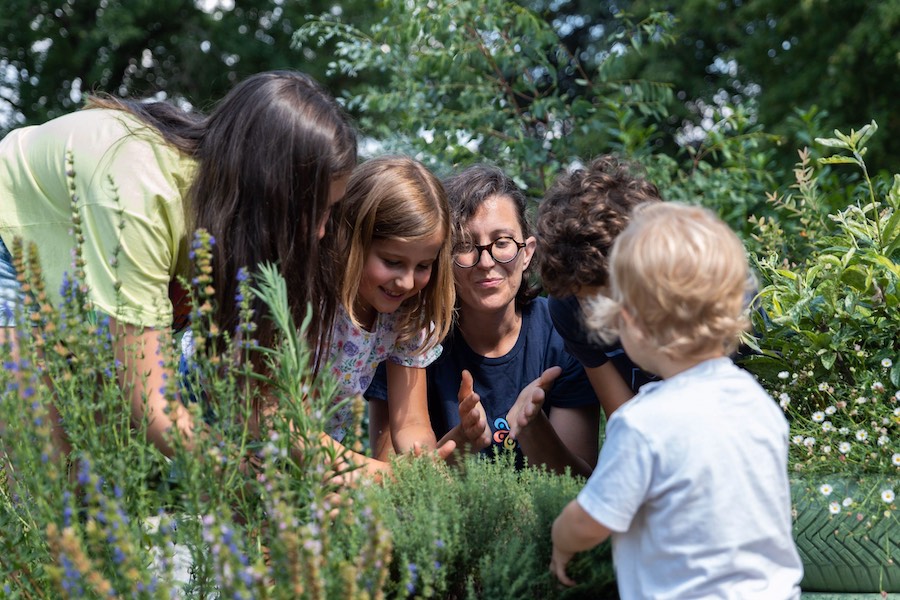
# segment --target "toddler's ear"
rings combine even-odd
[[[620,313],[621,325],[627,325],[632,331],[633,335],[642,339],[647,337],[647,332],[642,322],[631,312],[626,307],[622,306]]]

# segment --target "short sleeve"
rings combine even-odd
[[[586,368],[593,368],[601,366],[609,360],[605,352],[606,347],[599,342],[591,339],[584,326],[580,304],[574,295],[563,298],[548,297],[548,305],[553,325],[564,341],[566,350],[573,356]]]
[[[609,419],[605,439],[597,465],[586,485],[577,497],[578,504],[594,519],[613,531],[621,533],[628,530],[635,515],[646,501],[652,480],[654,460],[652,450],[645,437],[630,425],[622,415],[616,413]]]
[[[597,398],[581,364],[570,355],[566,353],[559,362],[563,371],[552,387],[550,397],[550,403],[552,407],[567,408],[576,408],[598,404]]]
[[[0,148],[0,195],[11,197],[0,218],[0,224],[5,236],[18,236],[37,245],[45,265],[44,276],[55,301],[65,279],[73,274],[73,221],[68,178],[75,182],[74,198],[83,238],[79,246],[85,263],[85,279],[94,308],[132,325],[171,325],[172,315],[169,286],[174,277],[188,273],[186,220],[188,191],[196,169],[195,160],[180,153],[153,130],[125,111],[92,108],[65,115],[38,126],[27,127],[10,134]],[[66,156],[73,157],[71,167],[66,164]]]
[[[442,345],[437,345],[423,353],[421,349],[426,337],[426,332],[422,331],[416,339],[401,343],[395,343],[393,349],[389,352],[388,359],[391,362],[405,367],[424,368],[431,364],[441,355],[442,349]]]
[[[187,271],[184,197],[187,180],[176,175],[184,170],[175,151],[165,146],[158,137],[133,133],[114,146],[92,177],[91,194],[85,194],[81,211],[85,236],[86,273],[94,301],[98,308],[126,322],[139,325],[170,325],[172,321],[172,306],[169,300],[169,284],[176,275]]]

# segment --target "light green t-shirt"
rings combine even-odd
[[[187,274],[189,245],[186,220],[188,193],[197,163],[166,143],[159,134],[128,113],[107,109],[89,109],[63,116],[41,125],[16,129],[0,141],[0,235],[9,248],[15,235],[37,243],[48,291],[57,302],[64,272],[73,273],[72,208],[66,182],[66,152],[73,152],[78,211],[82,219],[86,281],[94,308],[131,325],[170,326],[173,311],[168,294],[169,283],[177,276]],[[112,259],[117,244],[120,248],[117,267]],[[115,288],[116,280],[122,282],[118,293]]]

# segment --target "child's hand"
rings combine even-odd
[[[428,449],[418,442],[414,443],[413,453],[415,457],[419,458],[426,455],[430,455],[436,460],[446,462],[451,456],[456,449],[456,442],[452,440],[449,440],[440,445],[435,449]]]
[[[466,440],[472,447],[472,451],[479,451],[491,444],[491,431],[487,423],[487,417],[479,396],[474,391],[472,374],[467,370],[463,370],[460,388],[458,393],[460,425]]]
[[[514,440],[522,430],[529,425],[540,412],[547,393],[551,388],[557,377],[561,374],[562,370],[558,365],[547,369],[536,379],[526,386],[520,393],[515,403],[507,414],[506,419],[510,427],[510,435]]]
[[[563,585],[571,587],[577,583],[569,577],[566,572],[566,567],[575,554],[562,552],[555,544],[552,551],[550,566],[550,570]]]

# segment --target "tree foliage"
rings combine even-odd
[[[39,123],[74,109],[87,91],[103,91],[123,96],[148,96],[157,94],[182,99],[203,108],[222,96],[237,81],[253,73],[276,68],[297,68],[322,80],[329,48],[307,49],[300,54],[290,49],[291,34],[306,18],[308,12],[351,10],[360,2],[344,1],[338,6],[323,0],[299,3],[280,0],[254,0],[206,2],[204,10],[193,0],[40,0],[5,0],[0,16],[0,135],[20,124]],[[330,81],[336,86],[344,83],[339,77]]]
[[[781,2],[777,0],[684,0],[635,0],[614,3],[620,8],[638,17],[657,11],[668,11],[676,18],[672,33],[678,42],[666,48],[648,48],[645,53],[629,55],[631,76],[668,82],[674,85],[680,101],[666,127],[671,134],[683,131],[685,121],[707,129],[715,124],[714,110],[742,105],[751,107],[766,130],[784,137],[782,164],[792,164],[797,143],[810,144],[812,140],[788,138],[801,125],[796,116],[816,107],[824,130],[858,128],[874,118],[886,134],[873,142],[871,168],[892,167],[900,153],[900,118],[894,108],[894,100],[900,93],[900,2],[893,0],[870,2],[865,0]],[[592,33],[609,20],[604,10],[608,3],[594,5],[577,2],[550,3],[537,0],[533,4],[559,7],[554,12],[547,8],[546,16],[564,29],[566,43],[573,52],[586,52],[597,45]],[[675,136],[668,137],[671,150]]]
[[[539,194],[559,170],[575,159],[617,149],[628,155],[645,150],[656,133],[654,121],[664,115],[672,98],[669,86],[619,77],[617,56],[637,49],[649,38],[666,39],[664,15],[652,15],[640,22],[623,22],[621,31],[605,39],[604,59],[589,67],[562,44],[553,28],[539,15],[519,5],[501,0],[417,3],[389,0],[382,3],[384,19],[368,27],[325,15],[298,30],[295,40],[300,49],[335,41],[336,54],[330,72],[344,74],[377,73],[377,83],[349,97],[349,106],[359,113],[365,131],[382,139],[396,139],[399,131],[414,150],[454,165],[489,159],[505,167],[522,184]]]

